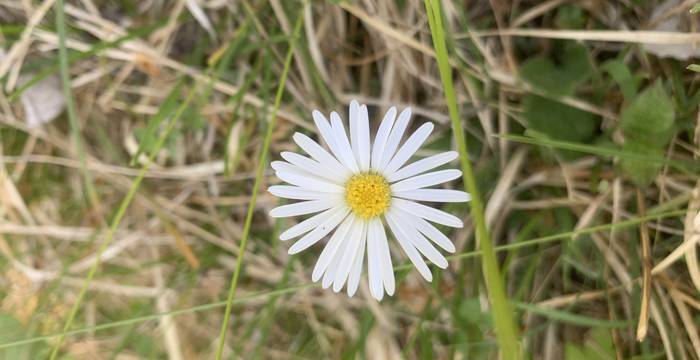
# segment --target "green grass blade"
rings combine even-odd
[[[544,137],[540,138],[509,134],[498,137],[517,142],[573,151],[601,156],[617,157],[627,159],[668,165],[679,171],[689,174],[696,172],[700,169],[697,162],[672,159],[668,159],[660,156],[644,156],[637,153],[609,147],[597,146],[565,141],[549,139]]]
[[[132,166],[136,165],[137,159],[145,152],[151,152],[146,150],[152,149],[153,144],[157,141],[157,131],[162,122],[177,110],[178,99],[180,95],[181,88],[184,81],[180,80],[167,96],[157,111],[149,120],[146,128],[139,142],[137,150],[131,159],[130,164]]]
[[[494,247],[494,252],[509,251],[532,246],[561,240],[572,239],[581,235],[586,235],[591,233],[608,231],[637,226],[642,222],[666,218],[682,216],[693,209],[685,209],[672,211],[656,213],[619,222],[593,226],[576,230],[530,239],[515,243],[511,243]],[[449,260],[455,260],[474,257],[483,256],[484,250],[477,250],[475,251],[465,252],[448,256],[445,257]],[[399,271],[408,270],[412,268],[411,262],[393,267],[395,271]]]
[[[533,314],[540,315],[555,321],[568,323],[569,324],[585,327],[596,327],[619,328],[625,328],[634,325],[635,321],[614,321],[599,319],[581,315],[575,314],[569,312],[541,307],[533,304],[519,302],[515,302],[515,307]]]
[[[93,179],[86,166],[86,156],[81,133],[78,122],[78,118],[70,83],[69,64],[66,43],[66,31],[65,16],[63,6],[63,0],[59,0],[55,3],[56,13],[56,26],[59,39],[59,67],[63,93],[65,101],[72,139],[74,146],[79,158],[81,175],[87,195],[88,202],[95,211],[99,214],[99,202],[93,183]]]
[[[225,313],[220,332],[218,345],[215,358],[219,360],[222,358],[226,335],[231,314],[231,310],[237,287],[238,281],[242,267],[242,263],[256,206],[257,198],[265,168],[267,167],[267,159],[272,136],[276,123],[277,113],[281,104],[282,96],[284,92],[286,81],[292,61],[292,57],[297,37],[299,36],[303,21],[303,13],[300,12],[295,26],[293,35],[290,41],[278,87],[272,111],[262,147],[259,157],[255,180],[247,212],[236,262],[236,266],[232,277],[226,305]]]
[[[492,313],[501,354],[504,359],[521,359],[522,355],[518,341],[518,331],[513,315],[513,310],[508,300],[491,239],[486,224],[482,202],[479,194],[475,177],[468,156],[466,139],[463,132],[452,77],[452,71],[446,44],[440,4],[438,0],[425,0],[425,4],[440,74],[442,80],[450,117],[460,156],[460,161],[464,177],[465,190],[471,194],[471,212],[476,228],[476,238],[483,252],[482,263],[486,285],[490,297]]]
[[[624,221],[594,226],[558,234],[526,240],[521,242],[498,246],[493,249],[497,252],[507,251],[560,240],[571,239],[577,236],[598,232],[609,232],[610,230],[636,226],[642,222],[683,216],[689,212],[697,211],[697,208],[671,211],[651,213],[645,216],[633,218]],[[215,302],[167,312],[147,315],[71,330],[64,333],[51,334],[0,344],[0,349],[8,348],[33,343],[58,337],[62,335],[73,335],[109,329],[157,319],[163,316],[175,316],[216,309],[224,306],[229,302],[224,300]],[[259,292],[232,300],[232,304],[240,304],[252,300],[275,297],[317,287],[317,283],[296,284],[286,288]],[[445,257],[449,260],[455,260],[472,257],[482,256],[482,251],[470,251]],[[394,271],[399,272],[412,269],[413,265],[409,262],[404,264],[395,266]]]
[[[54,345],[50,357],[51,360],[55,359],[62,343],[72,324],[83,300],[86,295],[89,285],[94,277],[101,262],[102,254],[111,242],[118,227],[137,191],[145,175],[148,171],[160,149],[162,148],[177,124],[179,119],[183,115],[195,98],[200,89],[202,83],[197,82],[184,101],[180,105],[172,116],[170,116],[163,132],[158,138],[148,155],[147,160],[132,183],[126,195],[122,200],[111,222],[108,230],[102,243],[98,249],[95,262],[90,269],[82,284],[78,297],[71,309],[58,340]],[[207,74],[211,76],[218,59],[217,59],[208,64]],[[59,14],[63,14],[63,0],[58,0],[57,5]],[[123,41],[127,38],[123,38],[116,41]],[[160,26],[158,24],[153,27],[156,28]],[[151,29],[151,26],[145,29]],[[65,32],[63,37],[65,41]],[[178,98],[173,95],[174,99]],[[181,84],[179,83],[176,88]]]
[[[163,145],[175,126],[178,120],[194,97],[197,89],[193,89],[179,108],[175,115],[171,117],[164,132],[161,135],[154,146],[153,151],[149,154],[148,159],[132,183],[116,212],[104,239],[97,252],[95,261],[83,282],[78,297],[75,302],[64,325],[63,330],[58,340],[54,345],[50,358],[52,360],[56,359],[60,347],[66,335],[67,334],[87,292],[88,287],[94,277],[101,262],[101,257],[105,250],[111,242],[118,227],[137,191],[146,173],[149,169],[158,151]]]
[[[229,150],[231,145],[233,128],[238,123],[236,122],[244,120],[238,118],[238,114],[245,94],[259,76],[265,59],[261,58],[256,64],[253,70],[247,77],[237,93],[229,99],[229,102],[235,104],[231,116],[231,122],[227,130],[226,135],[224,158],[224,176],[230,176],[240,158],[240,156],[248,141],[247,137],[243,137],[243,139],[238,139],[240,143],[236,154],[230,154]]]
[[[74,335],[126,326],[159,319],[164,316],[176,316],[217,309],[226,306],[227,301],[224,300],[187,308],[160,313],[156,313],[92,326],[85,327],[64,332],[39,336],[21,340],[0,344],[0,349],[15,347],[47,340],[69,335]],[[233,304],[238,304],[245,303],[252,300],[262,299],[289,294],[316,286],[318,284],[312,283],[308,283],[277,290],[260,292],[244,296],[237,299],[233,300]]]

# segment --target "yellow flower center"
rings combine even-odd
[[[391,196],[389,184],[383,176],[371,173],[365,173],[352,176],[345,185],[345,198],[348,205],[354,212],[358,216],[362,218],[367,219],[383,214],[389,207]]]

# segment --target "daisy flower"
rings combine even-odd
[[[282,151],[281,156],[285,161],[274,161],[271,165],[280,179],[289,184],[271,186],[268,191],[277,197],[302,201],[277,207],[270,211],[270,217],[290,217],[314,214],[280,234],[280,240],[298,239],[289,249],[289,254],[296,254],[315,244],[330,234],[330,238],[321,253],[313,270],[312,279],[315,283],[321,279],[323,288],[332,287],[336,293],[347,284],[347,294],[352,297],[358,288],[366,252],[370,294],[379,301],[386,293],[391,296],[395,290],[395,280],[385,225],[390,229],[399,245],[422,276],[428,281],[432,281],[432,274],[423,257],[444,270],[449,263],[434,245],[452,254],[455,250],[454,243],[431,223],[457,228],[464,226],[460,218],[418,202],[467,202],[471,197],[463,191],[428,188],[459,178],[462,171],[454,169],[430,171],[457,158],[458,152],[449,151],[406,164],[428,137],[434,128],[432,123],[423,124],[401,144],[411,116],[410,107],[398,114],[395,107],[390,108],[385,115],[372,142],[367,107],[352,100],[349,109],[349,138],[339,113],[330,113],[330,122],[317,110],[312,113],[315,124],[329,151],[304,134],[295,132],[293,139],[308,156]]]

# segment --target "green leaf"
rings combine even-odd
[[[621,128],[627,142],[635,142],[655,147],[663,147],[669,142],[673,134],[675,114],[673,103],[670,97],[664,89],[661,83],[657,81],[635,97],[628,107],[623,110],[621,114]]]
[[[554,22],[557,28],[562,29],[581,29],[585,25],[586,19],[584,13],[580,7],[572,4],[570,5],[567,4],[560,7],[557,12],[555,17]]]
[[[561,72],[550,59],[543,57],[534,57],[523,64],[520,68],[520,77],[534,87],[555,96],[568,95],[572,94],[575,89],[572,82],[565,81]]]
[[[459,317],[469,325],[478,326],[479,330],[485,331],[492,327],[492,320],[490,314],[482,311],[481,309],[481,305],[478,298],[466,298],[460,304],[458,310]]]
[[[700,72],[700,65],[696,64],[692,64],[687,67],[688,71],[689,70],[697,72]]]
[[[587,48],[580,44],[572,42],[566,42],[563,47],[561,59],[561,66],[557,66],[552,60],[546,57],[535,57],[525,62],[520,69],[520,75],[522,79],[530,84],[534,87],[551,95],[557,97],[572,95],[575,91],[577,86],[588,79],[591,75],[593,70],[589,57]]]
[[[650,184],[661,169],[661,163],[647,159],[661,158],[663,154],[663,149],[669,142],[675,130],[674,126],[675,112],[672,100],[663,87],[661,82],[657,81],[635,97],[628,107],[621,112],[621,129],[625,137],[623,148],[624,152],[636,154],[635,158],[622,158],[619,163],[623,174],[638,186],[644,186]]]
[[[565,360],[585,360],[589,359],[585,351],[581,347],[569,342],[567,342],[565,346]]]
[[[618,85],[623,95],[627,101],[632,101],[637,93],[637,89],[641,79],[632,75],[626,64],[621,59],[615,59],[606,62],[600,67],[610,75]]]
[[[565,348],[565,360],[605,359],[613,360],[616,358],[616,355],[611,335],[609,330],[604,328],[594,328],[589,333],[583,345],[579,345],[569,342],[566,343]]]
[[[566,42],[564,46],[562,65],[562,69],[564,76],[564,80],[573,83],[574,87],[587,80],[593,74],[593,67],[589,55],[588,49],[582,44],[575,42]]]
[[[472,344],[484,343],[485,339],[485,335],[492,331],[493,327],[493,321],[490,313],[482,311],[480,300],[475,297],[463,299],[458,305],[455,318],[459,326],[460,331],[456,332],[457,343],[460,344],[459,350],[466,358],[475,359],[488,359],[488,356],[490,348],[486,346],[469,346]]]
[[[4,313],[0,313],[0,343],[6,343],[14,341],[21,339],[24,335],[24,330],[22,326],[19,321],[12,316],[8,314]]]
[[[553,139],[562,140],[579,143],[591,140],[598,126],[598,122],[593,114],[580,110],[550,99],[535,95],[528,95],[524,100],[524,116],[527,121],[529,128],[538,132],[544,134]]]
[[[655,161],[650,161],[638,158],[625,157],[620,159],[620,166],[623,174],[638,186],[644,186],[650,184],[654,179],[662,167],[662,163]],[[636,154],[640,157],[648,157],[651,159],[657,159],[663,157],[663,149],[660,147],[650,146],[641,142],[633,141],[626,141],[622,148],[624,152]]]
[[[6,313],[0,313],[0,344],[8,343],[25,339],[30,335],[24,327],[15,317]],[[38,358],[43,358],[47,349],[44,342],[36,344],[27,344],[11,347],[4,349],[0,349],[0,359],[7,359],[28,360]]]

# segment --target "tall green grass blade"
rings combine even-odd
[[[243,259],[248,240],[256,205],[258,194],[265,169],[267,166],[267,159],[270,145],[277,118],[277,113],[279,109],[284,91],[287,78],[291,64],[293,52],[303,23],[303,12],[300,12],[297,19],[292,37],[290,41],[278,87],[272,111],[259,157],[255,180],[247,212],[236,262],[236,266],[233,274],[226,304],[225,314],[223,319],[215,358],[219,360],[222,358],[224,345],[230,319],[233,300],[235,296],[239,277],[241,272]]]
[[[234,103],[234,106],[231,117],[231,121],[227,131],[224,156],[224,175],[229,177],[235,168],[238,162],[243,149],[247,143],[247,137],[238,138],[239,144],[236,154],[231,154],[229,151],[231,144],[234,125],[239,121],[244,121],[238,118],[238,114],[245,94],[254,82],[259,76],[262,68],[262,64],[267,60],[262,55],[261,58],[256,64],[252,72],[248,76],[239,90],[229,101]]]
[[[471,194],[471,212],[476,228],[476,238],[483,252],[482,263],[487,289],[489,293],[492,306],[491,309],[501,353],[504,359],[521,359],[522,355],[518,339],[518,331],[513,315],[513,310],[508,300],[501,274],[487,227],[482,204],[474,174],[469,160],[466,139],[462,128],[455,91],[452,80],[452,71],[446,44],[440,4],[439,0],[425,0],[425,4],[438,64],[453,130],[460,153],[460,161],[464,177],[465,190]]]
[[[87,170],[85,150],[83,145],[81,132],[79,127],[77,111],[76,110],[70,83],[69,64],[66,43],[66,31],[65,16],[63,6],[63,0],[59,0],[55,3],[56,15],[56,26],[59,39],[59,68],[63,94],[65,101],[69,122],[71,132],[71,136],[74,146],[79,158],[81,175],[87,195],[88,202],[95,211],[99,214],[99,202],[91,174]]]

